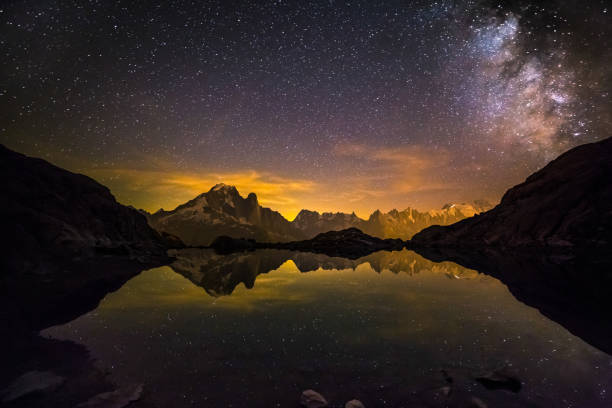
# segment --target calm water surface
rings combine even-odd
[[[317,255],[270,250],[222,256],[206,250],[184,250],[173,265],[144,271],[126,283],[121,289],[106,296],[97,309],[65,325],[43,330],[43,336],[74,341],[87,347],[98,364],[116,384],[144,383],[143,397],[133,406],[296,407],[302,390],[312,388],[324,394],[333,406],[341,406],[350,399],[359,398],[369,407],[396,407],[460,405],[476,397],[490,407],[509,406],[560,407],[612,407],[612,357],[590,346],[528,306],[517,301],[500,281],[450,262],[433,263],[410,251],[380,252],[354,261]],[[502,368],[521,379],[521,391],[488,390],[474,378]],[[451,396],[440,396],[440,387],[451,385]]]

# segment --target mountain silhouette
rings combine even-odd
[[[208,192],[201,194],[195,198],[171,211],[160,210],[148,216],[150,225],[159,231],[163,231],[175,235],[188,245],[193,246],[207,246],[217,237],[223,235],[240,238],[251,238],[260,241],[288,241],[302,238],[300,232],[294,228],[292,224],[279,213],[259,205],[256,195],[252,193],[245,198],[241,196],[235,187],[220,183],[214,186]]]
[[[321,233],[356,228],[369,235],[384,239],[389,238],[409,239],[419,231],[431,225],[448,225],[492,207],[484,200],[478,200],[471,204],[447,204],[439,210],[423,212],[410,208],[401,211],[392,210],[387,213],[376,210],[366,221],[355,214],[325,212],[321,214],[315,211],[301,210],[293,221],[289,221],[277,212],[259,205],[256,194],[251,193],[244,199],[235,187],[224,184],[217,184],[208,191],[171,211],[160,210],[152,214],[147,214],[150,225],[159,231],[177,236],[189,246],[209,246],[218,235],[234,238],[254,239],[260,242],[285,242],[310,239]]]
[[[321,233],[311,239],[307,240],[284,242],[258,242],[252,239],[234,238],[226,236],[217,237],[210,246],[218,252],[227,254],[257,249],[282,249],[325,254],[331,256],[340,256],[354,259],[381,250],[399,250],[405,246],[405,241],[398,239],[383,239],[368,235],[356,228],[349,228],[344,230]]]
[[[47,273],[54,264],[75,259],[84,259],[100,255],[118,255],[137,260],[145,260],[155,256],[165,258],[167,241],[149,226],[145,217],[137,211],[118,203],[107,188],[87,176],[73,173],[55,166],[41,159],[28,157],[0,145],[0,182],[3,187],[3,193],[0,197],[0,206],[3,212],[3,247],[6,255],[2,257],[3,270],[10,271],[36,270]]]
[[[412,244],[428,246],[469,247],[489,246],[508,247],[552,247],[560,248],[583,247],[610,247],[612,243],[612,137],[598,142],[582,145],[566,152],[529,177],[522,183],[508,190],[495,208],[483,213],[448,226],[432,226],[415,235],[412,240]]]

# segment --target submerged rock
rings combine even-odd
[[[36,392],[49,392],[53,391],[63,384],[65,380],[65,378],[49,371],[30,371],[19,377],[2,392],[3,396],[1,401],[6,402],[11,402],[23,396]]]
[[[139,400],[142,393],[143,387],[142,383],[136,385],[128,386],[120,388],[114,391],[99,394],[78,405],[77,408],[122,408],[134,401]]]
[[[451,386],[448,385],[440,387],[423,390],[419,392],[419,398],[421,402],[428,406],[446,406],[451,396],[452,390]]]
[[[350,401],[349,401],[345,404],[345,408],[365,408],[365,407],[361,401],[355,399]]]
[[[492,390],[503,389],[511,391],[516,393],[519,392],[522,386],[521,381],[515,376],[509,372],[507,368],[502,368],[504,369],[494,371],[485,375],[475,378],[478,382],[482,384],[485,388]]]
[[[304,391],[303,390],[300,400],[301,405],[307,408],[319,408],[328,407],[328,403],[326,399],[320,394],[312,389],[309,389]]]
[[[487,404],[479,398],[477,397],[472,397],[469,402],[468,408],[488,408]]]

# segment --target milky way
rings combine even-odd
[[[11,1],[0,6],[0,73],[0,141],[11,148],[91,176],[108,185],[120,201],[150,210],[172,207],[220,181],[236,184],[241,192],[257,191],[263,203],[293,216],[300,208],[352,211],[365,214],[377,208],[435,207],[449,201],[498,200],[504,191],[570,147],[610,136],[611,13],[605,1],[490,2],[469,0],[426,2],[321,1],[195,2]]]

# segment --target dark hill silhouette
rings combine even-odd
[[[405,246],[405,242],[400,239],[382,239],[368,235],[356,228],[350,228],[340,231],[331,231],[319,234],[315,237],[309,240],[275,243],[257,242],[251,239],[240,239],[223,236],[217,238],[210,246],[220,253],[230,253],[239,251],[269,248],[318,253],[325,254],[329,256],[338,256],[353,259],[381,250],[396,250],[401,249]]]
[[[425,229],[414,236],[411,242],[416,245],[427,246],[468,247],[492,246],[501,247],[554,247],[558,248],[577,247],[610,247],[612,243],[612,137],[599,142],[582,145],[570,150],[527,178],[525,182],[508,190],[497,207],[486,212],[448,226],[433,226]]]
[[[59,168],[41,159],[31,158],[0,145],[0,180],[3,190],[0,200],[3,216],[2,245],[6,255],[2,257],[1,265],[4,273],[28,270],[48,271],[54,263],[88,258],[98,255],[119,255],[127,258],[146,262],[155,257],[166,258],[166,240],[148,225],[145,217],[136,210],[119,204],[107,188],[89,177]]]

